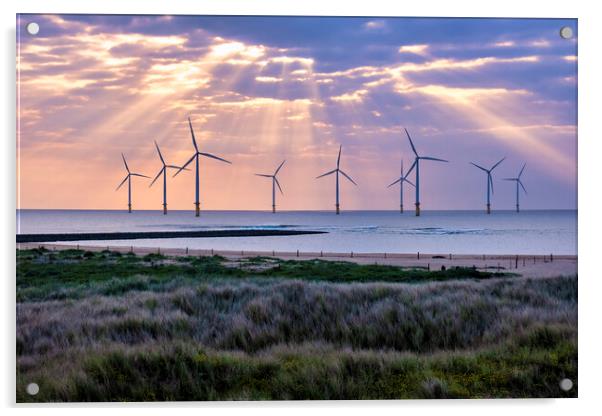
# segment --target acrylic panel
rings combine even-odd
[[[577,397],[577,20],[404,17],[77,15],[17,15],[17,109],[16,396],[18,402],[403,399]]]

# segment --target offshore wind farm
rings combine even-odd
[[[35,15],[17,15],[16,398],[17,402],[503,398],[578,397],[577,336],[577,19],[517,19],[275,16]],[[41,29],[36,35],[25,32],[32,22]]]

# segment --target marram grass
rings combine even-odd
[[[231,265],[220,257],[192,258],[140,257],[110,253],[29,251],[17,252],[17,401],[102,401],[195,400],[441,398],[525,397],[577,397],[577,277],[530,279],[488,274],[475,275],[473,270],[433,274],[426,271],[322,262],[275,262],[255,258],[246,265]],[[558,384],[565,377],[576,383],[571,391],[563,393]],[[37,396],[28,396],[24,387],[33,381],[41,387]],[[267,261],[269,267],[254,267]]]

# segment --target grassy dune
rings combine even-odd
[[[332,399],[508,397],[574,397],[577,393],[577,276],[545,279],[526,279],[465,269],[430,272],[425,270],[314,261],[279,261],[258,257],[234,264],[220,257],[170,258],[154,255],[142,257],[104,252],[26,250],[17,252],[17,401],[73,401],[275,399]],[[562,392],[557,383],[566,376],[576,383],[570,392]],[[38,396],[27,396],[25,386],[32,381],[41,385]]]

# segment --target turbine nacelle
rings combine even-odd
[[[521,180],[521,177],[523,173],[526,166],[526,162],[521,169],[517,177],[515,178],[503,178],[503,180],[508,181],[513,181],[517,183],[517,185],[521,185],[520,186],[527,195],[527,191],[524,185]]]
[[[281,193],[282,194],[284,193],[283,192],[280,184],[277,178],[277,175],[282,167],[286,161],[284,159],[275,171],[273,175],[265,174],[255,174],[255,176],[265,177],[267,178],[271,178],[273,181],[277,186]]]
[[[125,157],[123,153],[121,155],[127,172],[126,176],[116,189],[116,191],[120,189],[123,184],[131,177],[134,176],[147,178],[151,178],[147,176],[142,174],[131,172],[128,165]]]
[[[483,171],[487,173],[488,181],[488,188],[490,185],[491,189],[491,192],[494,193],[494,189],[492,177],[492,171],[504,161],[506,157],[504,157],[496,163],[489,169],[487,169],[475,163],[471,162],[470,163],[474,166]]]
[[[168,169],[178,169],[189,170],[179,166],[171,165],[167,165],[156,141],[154,143],[160,159],[163,166],[159,171],[149,186],[149,187],[153,187],[152,186],[160,176],[162,174]]]

